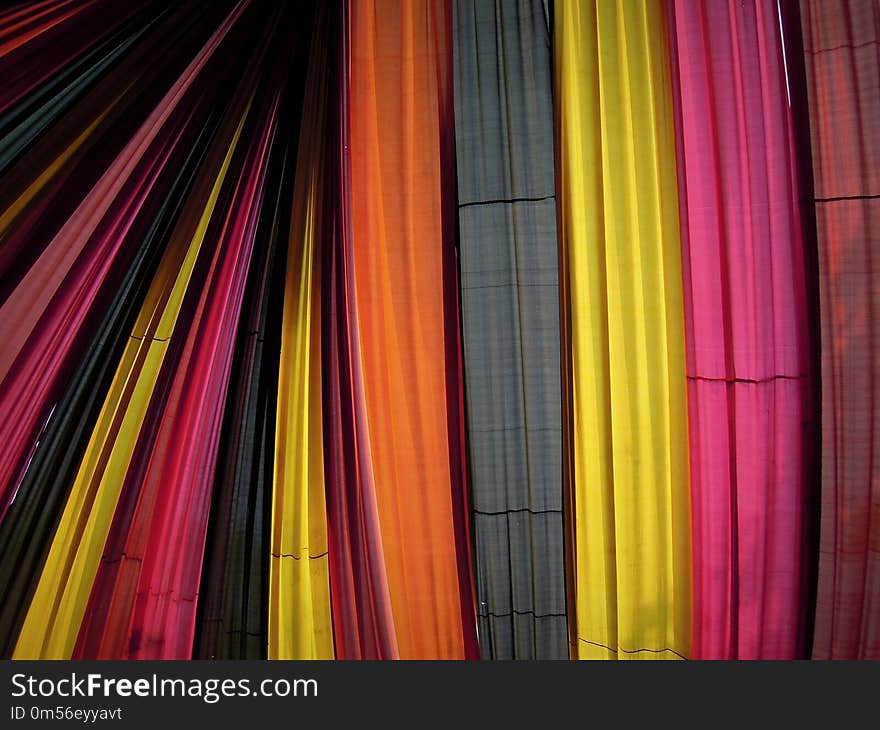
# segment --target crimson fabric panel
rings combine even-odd
[[[800,3],[803,49],[806,65],[812,146],[820,278],[822,390],[822,485],[818,591],[813,657],[823,659],[880,659],[880,428],[880,361],[876,345],[880,340],[880,267],[880,11],[877,0],[804,0]]]
[[[456,152],[458,165],[460,261],[468,446],[479,631],[483,658],[568,659],[563,547],[560,355],[550,30],[547,9],[541,0],[489,3],[478,0],[458,0],[454,3]]]

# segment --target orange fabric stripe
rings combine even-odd
[[[451,13],[448,3],[431,0],[360,0],[350,4],[351,62],[350,111],[351,186],[358,314],[372,459],[391,600],[401,658],[465,658],[476,640],[459,592],[469,579],[458,571],[456,542],[463,538],[456,526],[453,490],[461,489],[460,454],[450,453],[450,421],[447,405],[459,397],[457,382],[446,373],[447,348],[458,345],[448,341],[444,307],[449,307],[449,291],[444,292],[444,247],[455,243],[444,239],[443,187],[456,169],[440,139],[445,129],[452,129],[451,67]]]

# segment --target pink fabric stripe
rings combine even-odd
[[[685,292],[692,480],[694,587],[694,658],[791,658],[805,655],[806,567],[803,557],[806,518],[804,503],[811,474],[814,392],[803,239],[791,112],[787,102],[785,67],[776,3],[675,0],[669,12],[676,94]]]

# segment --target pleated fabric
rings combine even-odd
[[[192,610],[192,592],[178,591],[175,597],[189,598],[188,606],[175,606],[168,614],[184,621],[182,632],[160,630],[160,641],[143,640],[141,629],[165,617],[152,615],[139,624],[127,611],[136,592],[141,594],[141,606],[150,610],[163,600],[172,603],[173,587],[161,591],[158,585],[138,586],[139,574],[154,579],[147,569],[156,563],[141,564],[144,542],[165,524],[161,518],[152,524],[150,511],[132,517],[138,507],[149,510],[157,504],[157,492],[177,485],[176,476],[166,483],[157,477],[163,466],[191,466],[189,487],[196,488],[213,470],[186,461],[197,454],[186,449],[169,454],[161,449],[174,425],[174,418],[162,419],[166,403],[174,414],[185,377],[223,383],[222,374],[214,379],[210,368],[177,371],[177,364],[201,356],[222,370],[222,360],[211,347],[229,324],[225,319],[202,318],[211,298],[215,308],[225,310],[224,297],[235,296],[235,286],[209,296],[201,290],[208,281],[220,281],[248,262],[240,256],[250,245],[239,241],[218,248],[217,241],[225,219],[215,222],[210,236],[211,220],[254,94],[244,84],[235,97],[202,165],[201,175],[176,225],[126,346],[72,487],[15,650],[15,657],[71,657],[81,624],[80,650],[89,656],[181,655],[186,639],[186,612]],[[200,569],[200,551],[189,561],[159,561],[170,569],[180,569],[174,579],[186,580]],[[204,49],[208,53],[216,49],[244,11],[243,3],[221,25]],[[89,596],[95,579],[96,590],[119,600],[112,605]],[[189,548],[184,531],[179,529],[173,545]],[[239,27],[235,47],[241,49],[249,29]],[[187,397],[208,397],[194,384]],[[212,439],[195,439],[210,455]],[[216,252],[228,250],[222,267],[216,265]],[[180,319],[184,323],[180,337],[171,338]],[[193,72],[206,60],[199,55],[193,63]],[[236,228],[227,235],[233,239],[242,235]],[[169,94],[172,100],[181,91],[175,86]],[[154,444],[159,444],[156,459],[151,459]],[[182,487],[178,496],[186,498],[189,489]],[[235,175],[226,190],[237,188]],[[199,256],[207,237],[206,255]],[[137,526],[128,540],[130,524]],[[141,492],[142,480],[151,484]],[[129,556],[122,566],[121,554]],[[186,414],[186,403],[178,413]]]
[[[4,657],[11,654],[69,492],[125,347],[171,231],[190,190],[209,141],[217,125],[218,115],[212,114],[204,122],[196,137],[178,144],[168,168],[176,171],[169,187],[143,207],[141,215],[148,226],[129,268],[122,279],[62,396],[53,408],[5,518],[0,524],[0,591],[6,598],[0,608],[0,633]],[[136,241],[141,228],[134,228],[129,235]]]
[[[312,47],[305,95],[311,101],[303,107],[286,269],[276,414],[270,560],[268,654],[270,659],[332,659],[334,655],[330,600],[328,545],[324,486],[321,355],[320,260],[322,238],[326,235],[326,221],[321,214],[327,169],[321,137],[330,117],[328,106],[327,48],[323,44]]]
[[[278,122],[279,141],[273,144],[265,182],[266,192],[255,242],[266,241],[265,247],[256,245],[249,274],[226,402],[198,606],[197,630],[193,656],[202,659],[266,659],[268,643],[268,587],[276,404],[287,241],[292,204],[295,151],[289,142],[282,142],[284,129],[298,129],[298,110],[302,102],[302,83],[293,78],[294,89],[285,95]],[[309,47],[308,15],[299,18],[302,35],[294,41],[298,58],[291,68],[291,75],[304,66],[302,59]]]
[[[232,234],[240,237],[219,261],[211,262],[216,273],[204,283],[215,295],[198,304],[204,325],[193,329],[184,347],[144,472],[140,469],[144,455],[136,452],[130,473],[141,477],[136,503],[130,490],[123,489],[73,657],[189,658],[193,641],[196,601],[218,441],[221,410],[224,403],[239,305],[253,236],[254,218],[247,219],[237,208],[238,221],[226,224],[243,227]],[[245,190],[253,196],[260,181],[248,179]],[[256,137],[264,147],[258,154],[264,155],[268,139]]]
[[[562,498],[562,449],[558,267],[553,146],[552,79],[549,16],[542,0],[495,3],[459,0],[454,5],[455,106],[461,260],[460,264],[467,415],[467,432],[480,642],[483,658],[561,659],[569,657],[565,591]]]
[[[683,302],[673,114],[663,6],[660,2],[620,3],[603,0],[555,6],[555,60],[558,150],[559,230],[563,311],[563,365],[568,483],[573,547],[571,628],[573,657],[637,659],[689,657],[691,639],[691,556]]]
[[[332,224],[331,235],[324,237],[322,255],[322,372],[324,432],[324,455],[332,608],[336,657],[342,659],[399,659],[379,517],[367,415],[355,279],[351,192],[352,166],[347,142],[350,132],[350,107],[347,94],[350,84],[350,34],[347,12],[330,12],[326,17],[328,37],[339,41],[339,52],[328,54],[326,72],[333,79],[337,102],[325,139],[329,172],[323,210],[326,224]],[[343,2],[333,6],[334,11],[343,10]]]
[[[0,118],[0,170],[4,170],[69,108],[81,99],[86,91],[108,68],[112,68],[139,39],[156,24],[162,15],[161,8],[143,3],[122,4],[105,2],[82,4],[76,10],[48,27],[34,28],[34,21],[11,22],[14,17],[26,14],[24,8],[12,14],[6,26],[6,34],[14,32],[19,53],[3,60],[0,64],[15,63],[18,72],[4,88],[7,95]],[[45,18],[61,9],[57,7],[35,12],[33,18]],[[31,74],[30,85],[9,93]]]
[[[694,572],[693,659],[792,659],[805,657],[809,604],[809,502],[817,472],[816,435],[810,311],[793,121],[787,97],[786,67],[779,14],[774,2],[676,2],[670,5],[670,30],[676,97],[686,324]]]
[[[68,1],[24,4],[13,8],[0,20],[0,63],[18,66],[18,73],[9,76],[0,95],[0,111],[5,112],[25,97],[32,99],[34,90],[46,91],[45,82],[56,80],[60,72],[69,71],[73,61],[79,60],[81,49],[92,50],[129,18],[145,7],[146,3],[135,1],[124,5],[106,0],[87,2]]]
[[[240,324],[225,410],[200,590],[194,657],[205,659],[265,659],[268,642],[268,606],[264,598],[268,572],[275,415],[274,391],[277,380],[277,339],[267,329],[267,312],[280,312],[281,292],[272,275],[283,268],[278,262],[279,219],[274,216],[261,219],[258,235],[272,242],[261,258],[256,250],[245,293],[245,307]],[[280,181],[277,188],[279,194],[290,191]],[[278,200],[273,212],[280,217]],[[274,177],[270,169],[267,181]]]
[[[371,457],[394,624],[401,658],[461,658],[478,656],[465,497],[461,357],[455,253],[455,163],[452,85],[452,9],[438,0],[369,0],[348,5],[351,75],[348,90],[353,246],[357,311]]]
[[[818,591],[813,657],[821,659],[880,659],[880,432],[876,427],[880,413],[880,368],[876,348],[880,338],[880,318],[876,312],[880,296],[880,94],[880,4],[874,0],[839,0],[816,2],[800,2],[803,47],[806,69],[815,194],[820,285],[822,389],[822,480]]]
[[[0,652],[15,658],[555,659],[560,658],[880,659],[880,474],[877,457],[876,254],[880,182],[880,4],[875,0],[664,0],[616,1],[343,0],[273,4],[244,0],[41,0],[0,9],[0,514]]]
[[[157,34],[134,46],[121,63],[104,75],[53,126],[15,159],[15,165],[0,177],[0,273],[4,346],[0,352],[0,409],[6,416],[0,425],[0,519],[15,494],[39,434],[76,363],[97,315],[112,295],[133,250],[123,244],[125,234],[163,169],[159,158],[174,146],[166,137],[181,127],[181,113],[193,111],[192,89],[195,77],[203,70],[212,52],[206,29],[219,25],[218,5],[205,15],[206,27],[192,27],[197,8],[183,8],[164,20]],[[202,73],[196,86],[216,86],[218,81]],[[15,77],[13,64],[4,76]],[[15,63],[13,53],[4,62]],[[214,46],[223,35],[213,37]]]
[[[246,73],[236,98],[245,107],[231,144],[226,177],[219,191],[217,213],[208,224],[204,243],[181,307],[187,316],[172,348],[176,362],[173,376],[166,380],[167,367],[160,375],[161,395],[151,400],[137,446],[130,463],[76,645],[74,657],[179,659],[191,656],[195,628],[196,606],[221,423],[237,326],[263,193],[267,157],[275,132],[279,99],[277,82],[258,97],[253,91],[255,78]],[[278,41],[269,30],[263,35],[261,48],[268,48]]]

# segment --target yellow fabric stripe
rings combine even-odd
[[[181,302],[202,244],[236,145],[249,109],[248,105],[238,125],[192,237],[185,249],[172,241],[161,262],[116,373],[69,496],[13,655],[17,659],[70,659],[110,527],[119,495],[164,358],[168,343],[179,314]]]
[[[556,5],[555,42],[561,268],[569,318],[566,368],[569,374],[570,486],[574,515],[576,634],[572,654],[581,658],[671,658],[688,655],[691,629],[690,523],[684,334],[676,166],[664,18],[660,1],[561,2]]]
[[[276,420],[275,463],[272,504],[268,655],[269,659],[332,659],[334,655],[330,599],[324,483],[321,396],[320,263],[315,256],[320,239],[323,177],[323,131],[326,125],[325,90],[320,86],[326,73],[326,60],[318,52],[311,60],[305,98],[317,100],[305,106],[299,143],[285,286]]]

